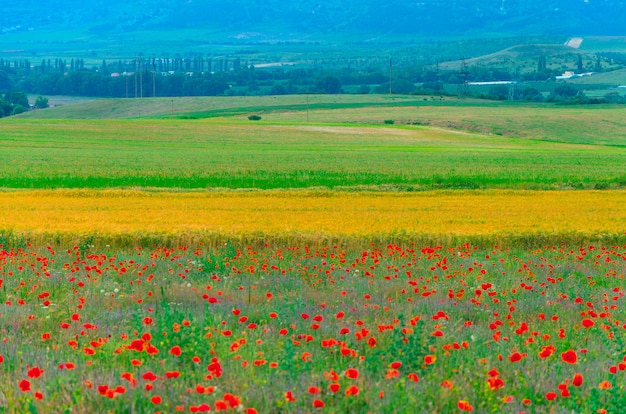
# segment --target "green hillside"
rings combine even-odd
[[[430,126],[447,129],[547,141],[618,146],[626,146],[626,120],[621,106],[562,106],[558,105],[499,102],[466,99],[397,95],[287,95],[283,96],[243,97],[205,97],[122,99],[102,99],[24,113],[19,118],[78,119],[138,118],[175,118],[183,120],[214,118],[233,118],[246,122],[249,115],[260,115],[262,119],[259,124],[272,123],[302,123],[307,121],[307,111],[309,122],[329,124],[382,124],[388,119],[396,124]]]

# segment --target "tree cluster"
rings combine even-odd
[[[0,97],[0,117],[4,117],[19,114],[27,111],[30,107],[27,95],[23,92],[19,91],[10,91],[1,96]]]

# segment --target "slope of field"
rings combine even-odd
[[[130,118],[140,117],[211,118],[221,117],[245,120],[251,114],[262,115],[261,126],[267,122],[381,124],[386,120],[392,120],[397,124],[429,125],[449,129],[550,141],[621,146],[626,146],[626,120],[623,116],[623,108],[619,106],[561,106],[495,102],[465,99],[385,95],[290,95],[286,96],[248,97],[214,97],[138,99],[106,99],[21,114],[20,118],[73,119]],[[2,123],[12,123],[3,119]]]
[[[568,83],[580,84],[597,85],[597,84],[618,86],[619,85],[626,85],[626,69],[619,70],[603,73],[594,74],[593,76],[587,77],[577,78],[569,80]]]
[[[363,186],[379,189],[496,188],[523,189],[617,188],[626,186],[626,149],[606,146],[565,144],[449,131],[416,126],[361,126],[341,124],[287,124],[229,120],[33,120],[14,119],[2,121],[2,151],[0,155],[2,186],[13,188],[96,188],[129,187],[190,188],[254,188],[258,189],[323,187],[348,189]],[[340,116],[357,117],[349,111],[334,111]],[[272,117],[295,117],[287,112]],[[615,134],[607,139],[617,140]]]
[[[536,70],[537,64],[537,59],[542,56],[547,58],[550,67],[557,67],[562,64],[575,63],[579,55],[585,59],[589,59],[594,55],[589,52],[580,51],[572,47],[561,45],[547,44],[549,45],[533,45],[518,45],[493,53],[468,59],[463,62],[470,67],[476,65],[481,66],[514,67],[519,71],[523,72]],[[441,62],[440,68],[451,70],[457,70],[461,67],[462,61]]]
[[[307,96],[303,95],[283,95],[285,96],[231,97],[193,97],[171,98],[115,99],[100,99],[74,105],[69,105],[21,114],[21,118],[88,119],[117,118],[158,117],[208,117],[225,116],[260,111],[281,111],[306,108]],[[374,107],[387,106],[417,105],[421,99],[413,96],[359,95],[312,95],[308,97],[310,109],[325,108],[332,108],[374,106]]]
[[[54,190],[33,191],[0,192],[0,229],[6,229],[12,234],[26,234],[33,240],[69,239],[93,237],[105,240],[128,239],[131,243],[146,239],[165,241],[217,243],[235,239],[292,242],[331,240],[387,240],[406,241],[423,239],[456,243],[480,240],[502,243],[527,239],[573,241],[607,238],[613,242],[625,239],[626,223],[626,192],[579,191],[575,192],[517,191],[391,193],[351,193],[324,191],[176,192]]]

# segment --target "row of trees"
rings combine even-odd
[[[229,59],[201,56],[188,56],[171,58],[137,58],[126,61],[103,61],[98,65],[88,67],[83,59],[44,59],[37,66],[27,59],[13,61],[0,59],[0,93],[15,89],[37,94],[79,95],[101,97],[133,97],[193,95],[311,93],[340,93],[344,85],[350,87],[345,90],[365,92],[389,92],[390,68],[393,72],[392,91],[399,93],[414,93],[416,84],[461,84],[468,81],[545,80],[561,74],[560,70],[548,68],[546,57],[540,57],[535,71],[519,74],[506,67],[467,66],[459,70],[440,69],[438,65],[407,63],[398,58],[391,69],[391,62],[382,59],[371,61],[369,66],[357,59],[347,59],[334,65],[311,65],[307,67],[293,67],[287,66],[258,69],[237,57]]]
[[[0,117],[15,115],[25,112],[31,108],[27,95],[21,91],[11,91],[0,96]],[[32,107],[42,109],[48,107],[48,99],[39,95]]]
[[[129,61],[105,62],[88,69],[83,59],[59,60],[44,59],[37,67],[27,60],[10,61],[0,59],[0,93],[5,93],[0,110],[0,116],[8,116],[28,109],[30,104],[22,98],[18,99],[15,91],[26,94],[131,98],[142,97],[239,95],[275,95],[305,93],[362,93],[445,94],[463,93],[490,99],[565,102],[584,102],[581,93],[574,86],[562,85],[547,97],[531,86],[495,85],[487,91],[475,92],[462,86],[470,81],[523,80],[529,78],[513,74],[506,68],[476,66],[468,67],[464,71],[440,70],[438,65],[409,65],[397,67],[382,67],[378,66],[356,69],[350,66],[329,68],[313,67],[282,67],[261,69],[241,63],[239,59],[219,60],[200,57],[166,59],[136,59]],[[547,69],[546,58],[540,58],[533,76],[543,80],[556,74]],[[47,106],[42,97],[34,106],[39,108]],[[620,102],[618,95],[607,98],[609,102]],[[222,69],[208,72],[207,68]]]

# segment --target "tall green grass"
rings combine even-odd
[[[2,121],[0,164],[0,188],[80,188],[147,187],[199,189],[212,188],[255,188],[259,189],[320,187],[335,188],[374,187],[385,189],[422,190],[426,189],[485,188],[536,189],[621,188],[626,186],[626,149],[599,145],[575,145],[465,133],[461,134],[415,126],[356,126],[345,124],[274,124],[244,121],[156,120],[35,120],[14,119]]]

